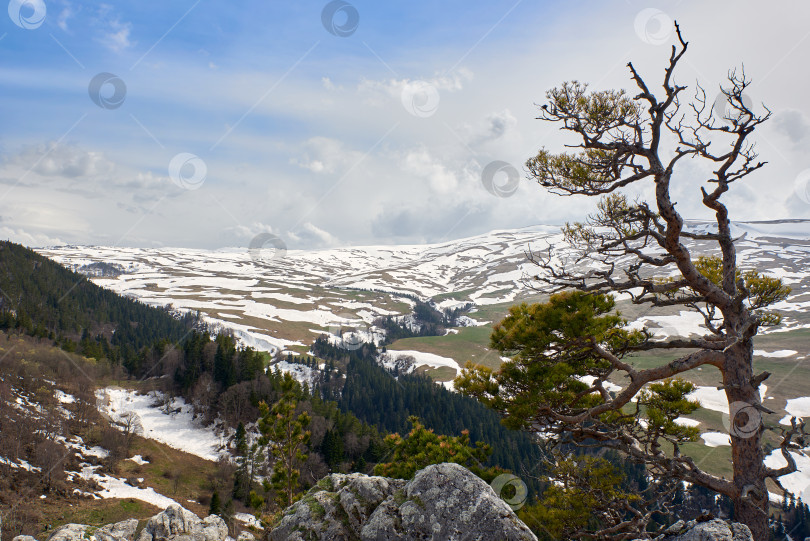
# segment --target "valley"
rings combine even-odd
[[[311,387],[322,381],[328,360],[313,353],[317,337],[327,336],[327,343],[346,349],[346,336],[386,347],[376,359],[381,366],[425,375],[453,391],[452,380],[467,361],[495,368],[503,361],[488,345],[491,329],[515,303],[544,301],[548,294],[533,288],[530,276],[539,270],[527,260],[526,252],[551,245],[562,258],[575,256],[555,228],[546,226],[491,234],[424,247],[406,246],[350,248],[314,252],[288,251],[285,258],[258,261],[241,249],[213,251],[64,246],[37,250],[43,255],[84,274],[101,287],[175,314],[198,312],[210,329],[232,332],[239,344],[263,352],[263,361]],[[225,471],[219,457],[233,451],[233,430],[218,422],[208,426],[199,410],[179,396],[166,395],[166,384],[153,374],[134,379],[113,367],[48,346],[46,340],[10,334],[0,335],[0,349],[5,369],[31,355],[62,365],[61,376],[39,381],[45,387],[32,394],[12,384],[5,387],[8,398],[29,416],[42,419],[43,395],[60,419],[57,431],[67,453],[58,464],[64,495],[55,497],[40,479],[43,469],[20,458],[0,459],[0,468],[37,479],[28,501],[39,499],[37,521],[70,520],[101,524],[126,516],[147,517],[174,501],[203,516]],[[793,288],[789,297],[775,307],[784,318],[781,326],[763,330],[756,340],[755,366],[772,374],[763,387],[764,404],[775,413],[763,417],[766,427],[776,430],[793,415],[810,417],[810,366],[810,272],[810,225],[806,221],[762,224],[736,224],[741,265],[778,276]],[[678,423],[699,428],[701,439],[684,447],[707,471],[729,476],[728,410],[717,373],[702,369],[685,374],[698,388],[693,395],[703,407]],[[633,328],[647,328],[659,337],[688,336],[702,331],[701,321],[688,312],[668,311],[651,313],[621,298],[617,307]],[[412,313],[417,303],[428,303],[437,310],[464,307],[465,313],[440,335],[401,338],[388,343],[379,319],[389,317],[406,325],[418,324]],[[784,486],[798,496],[810,497],[810,462],[796,454],[800,471],[782,479]],[[657,365],[678,353],[631,355],[629,362],[639,368]],[[230,511],[243,529],[257,524],[250,509],[239,503]],[[110,453],[120,453],[120,433],[130,439],[124,455],[110,462]],[[67,430],[80,411],[86,425]],[[48,373],[56,368],[39,359],[37,371]],[[350,361],[337,364],[338,378],[349,369]],[[75,380],[83,377],[91,382],[80,392]],[[766,444],[777,445],[775,431],[765,435]],[[67,492],[80,495],[65,509]],[[767,464],[778,467],[781,459],[775,452]],[[625,382],[612,380],[611,389],[619,390]],[[298,360],[314,357],[316,366]],[[105,428],[93,430],[91,418]],[[693,223],[689,226],[698,231],[705,224]],[[770,497],[780,500],[775,485]]]

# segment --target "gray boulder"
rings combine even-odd
[[[59,527],[48,537],[48,541],[86,541],[94,535],[96,541],[133,541],[135,533],[139,523],[137,519],[131,519],[113,524],[109,524],[97,529],[85,525],[77,524],[69,524]],[[34,537],[28,536],[17,536],[11,541],[37,541]]]
[[[110,524],[103,526],[94,532],[97,541],[134,541],[135,534],[139,523],[138,519],[129,519],[114,524]]]
[[[747,526],[737,523],[727,523],[719,518],[708,521],[694,524],[690,522],[686,531],[680,533],[676,536],[671,538],[671,541],[754,541],[753,535]]]
[[[353,474],[347,475],[333,474],[324,479],[301,500],[289,508],[280,522],[267,536],[268,541],[300,541],[318,539],[341,541],[356,540],[505,540],[536,540],[535,536],[516,516],[509,506],[498,497],[489,485],[465,468],[456,464],[446,463],[427,467],[420,471],[409,481]]]
[[[228,529],[226,523],[218,516],[212,515],[204,519],[178,505],[171,505],[164,511],[150,518],[137,541],[224,541],[228,535]]]
[[[402,490],[386,499],[371,515],[361,531],[361,539],[378,540],[410,539],[455,540],[536,540],[535,536],[527,526],[519,520],[512,510],[494,491],[488,484],[462,466],[452,463],[445,463],[421,469]]]
[[[313,539],[348,540],[357,540],[363,525],[370,515],[382,501],[404,486],[406,482],[402,480],[353,473],[353,474],[332,474],[322,479],[298,502],[287,509],[279,524],[266,537],[272,541],[300,541]]]
[[[72,524],[67,524],[58,528],[48,537],[48,541],[79,541],[84,539],[86,530],[89,528],[85,525],[76,524],[70,523]]]
[[[664,534],[657,537],[654,541],[755,541],[749,527],[739,523],[728,523],[720,519],[715,518],[704,522],[691,521],[687,523],[679,521],[671,526]]]

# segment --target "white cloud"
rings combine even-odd
[[[66,189],[81,181],[87,187],[86,182],[107,181],[115,177],[116,167],[114,163],[105,157],[104,153],[96,150],[88,150],[78,146],[49,142],[44,144],[27,146],[16,153],[5,156],[0,167],[0,175],[13,179],[12,184],[35,185],[46,184],[51,187]]]
[[[237,238],[243,241],[249,241],[261,233],[267,233],[278,234],[272,226],[259,222],[253,222],[248,226],[240,224],[227,228],[228,231],[233,233]]]
[[[394,98],[400,100],[404,92],[415,84],[424,85],[434,88],[438,93],[447,92],[457,92],[462,90],[465,84],[473,79],[472,71],[461,69],[450,75],[439,75],[423,79],[415,78],[390,78],[377,80],[373,79],[362,78],[358,86],[358,92],[365,97],[368,103],[378,105],[386,103],[388,98]]]
[[[113,13],[113,7],[108,4],[101,3],[98,8],[96,17],[94,19],[95,24],[101,29],[101,35],[98,39],[99,42],[110,50],[117,53],[129,48],[134,44],[130,40],[130,35],[132,27],[131,23],[127,22],[121,22],[120,16]]]
[[[50,143],[46,148],[40,147],[28,153],[25,157],[36,158],[34,170],[39,173],[46,176],[60,176],[69,178],[86,177],[97,177],[101,175],[109,175],[114,172],[115,168],[114,164],[105,158],[103,154],[99,152],[84,150],[76,147],[64,145],[57,145]]]
[[[292,158],[291,163],[315,173],[334,173],[344,171],[350,167],[363,157],[361,152],[348,149],[341,141],[326,137],[318,136],[308,139],[302,146],[302,151],[299,158]]]
[[[65,2],[64,4],[65,6],[59,14],[57,18],[57,26],[61,29],[66,32],[69,30],[68,25],[68,20],[75,15],[72,4]]]
[[[784,109],[773,115],[773,119],[774,127],[776,131],[790,139],[794,146],[798,146],[803,143],[810,133],[810,123],[803,112],[795,109]]]
[[[7,226],[0,226],[0,239],[7,240],[30,247],[58,246],[66,243],[58,237],[53,237],[40,233],[31,233],[19,228],[15,229]]]
[[[305,222],[299,230],[288,232],[289,239],[295,243],[304,247],[314,248],[333,247],[340,244],[339,240],[334,236],[328,232],[316,226],[310,222]]]
[[[407,152],[402,161],[402,168],[406,172],[427,180],[431,189],[440,194],[447,194],[457,189],[459,184],[456,174],[451,171],[442,163],[436,159],[424,148],[421,148]]]
[[[100,42],[114,52],[120,52],[130,47],[133,43],[129,40],[131,29],[131,23],[121,23],[116,20],[111,23],[111,29],[102,35]]]
[[[508,108],[502,111],[494,112],[488,115],[483,122],[479,124],[478,129],[474,131],[472,140],[474,144],[479,144],[503,138],[509,131],[514,129],[517,125],[517,120],[512,114]]]

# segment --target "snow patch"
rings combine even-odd
[[[291,363],[282,360],[269,368],[273,369],[277,368],[282,371],[291,374],[302,386],[305,382],[310,388],[314,388],[314,381],[318,373],[317,371],[310,367],[301,364]]]
[[[706,446],[709,447],[730,446],[731,444],[730,438],[729,434],[720,432],[707,432],[700,435],[700,437],[704,440]]]
[[[70,404],[75,403],[76,400],[75,397],[62,391],[58,389],[55,392],[55,396],[60,403],[65,404]]]
[[[396,350],[388,349],[387,352],[393,361],[406,357],[412,357],[414,360],[414,368],[426,365],[434,368],[447,366],[453,368],[458,373],[461,368],[455,360],[435,354],[412,350]]]
[[[810,496],[810,458],[798,453],[790,452],[797,465],[798,471],[792,473],[779,478],[781,483],[788,491],[805,500]],[[786,466],[787,462],[781,453],[781,449],[776,449],[766,457],[764,463],[766,467],[777,469]]]
[[[214,427],[204,427],[194,420],[191,406],[186,404],[182,398],[173,399],[169,409],[173,413],[167,414],[160,408],[156,407],[155,403],[162,395],[156,392],[149,395],[139,394],[135,391],[112,387],[96,390],[98,410],[119,424],[124,420],[126,415],[133,415],[135,432],[144,437],[158,441],[172,447],[208,460],[216,461],[220,454],[220,450],[225,448],[227,437],[216,435]]]
[[[789,414],[788,418],[788,422],[783,424],[789,424],[789,416],[804,417],[810,417],[810,397],[799,397],[794,399],[788,399],[785,411]]]
[[[235,519],[247,525],[248,526],[252,526],[257,528],[261,528],[263,527],[260,520],[259,520],[254,516],[247,513],[235,513],[234,516]]]
[[[725,392],[714,387],[706,386],[698,386],[693,392],[688,395],[688,398],[699,400],[701,407],[711,410],[727,414],[729,413],[728,406],[728,401]]]
[[[617,392],[622,390],[622,387],[619,386],[608,381],[604,381],[602,385],[609,392]],[[588,375],[577,378],[581,381],[587,385],[593,385],[594,381],[596,381],[596,377]]]
[[[798,352],[794,350],[779,350],[771,352],[768,352],[764,350],[754,350],[754,355],[757,356],[773,358],[781,358],[790,357],[796,355]]]
[[[140,454],[134,456],[127,459],[128,460],[132,461],[139,465],[143,465],[151,463],[149,461],[144,459]]]

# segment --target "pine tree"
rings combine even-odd
[[[332,471],[334,471],[344,458],[343,439],[340,433],[335,429],[326,431],[322,445],[322,453],[326,462]]]
[[[557,442],[592,439],[649,465],[652,476],[674,478],[701,485],[733,500],[735,520],[748,526],[758,541],[768,538],[768,481],[796,472],[795,461],[776,469],[765,465],[764,429],[761,384],[771,374],[754,372],[754,338],[762,327],[778,324],[781,317],[767,308],[785,299],[791,291],[780,279],[743,268],[731,222],[729,192],[766,164],[759,160],[751,135],[772,116],[769,110],[751,105],[745,92],[751,82],[742,71],[731,71],[722,92],[722,117],[698,84],[693,99],[686,98],[687,87],[676,82],[676,72],[688,46],[676,22],[674,42],[659,85],[649,85],[631,62],[627,66],[635,90],[590,90],[586,84],[572,80],[548,91],[539,118],[556,124],[576,140],[561,152],[542,148],[525,164],[531,177],[553,194],[599,198],[594,214],[562,228],[563,239],[573,252],[550,245],[531,251],[530,259],[539,266],[537,288],[564,296],[538,307],[514,307],[492,336],[492,348],[512,358],[497,371],[471,373],[455,388],[486,399],[511,422]],[[647,434],[624,416],[636,396],[651,383],[716,366],[731,413],[732,479],[702,471],[681,445],[688,433],[678,429],[668,415],[684,404],[673,386],[658,395],[676,408],[662,410],[657,425]],[[698,336],[656,338],[652,332],[593,315],[608,295],[628,296],[634,305],[656,310],[681,308],[697,314],[707,329]],[[687,161],[705,164],[706,175],[694,195],[714,218],[711,229],[698,232],[690,229],[679,211],[686,200],[683,167]],[[654,358],[661,352],[660,361],[642,368],[625,357],[642,352]],[[782,448],[793,448],[805,436],[796,428],[783,434]],[[613,396],[603,385],[609,379],[623,382],[624,389]],[[596,305],[587,306],[570,291],[591,295]],[[545,315],[558,318],[552,325],[541,318]],[[714,256],[698,257],[695,247]],[[593,384],[582,384],[583,375],[592,377]],[[663,356],[678,351],[676,360]],[[633,197],[648,192],[648,200]]]
[[[264,401],[260,405],[259,429],[262,435],[259,442],[268,452],[268,458],[273,461],[272,473],[265,485],[266,490],[275,489],[277,504],[283,508],[293,504],[300,493],[298,485],[300,474],[300,466],[307,458],[305,451],[309,442],[310,433],[306,428],[312,420],[306,411],[296,416],[297,398],[295,391],[297,387],[295,380],[290,375],[285,373],[282,385],[284,392],[283,397],[270,408]]]
[[[214,491],[213,495],[212,495],[210,504],[209,509],[209,515],[218,515],[222,512],[221,505],[221,500],[218,491]]]

